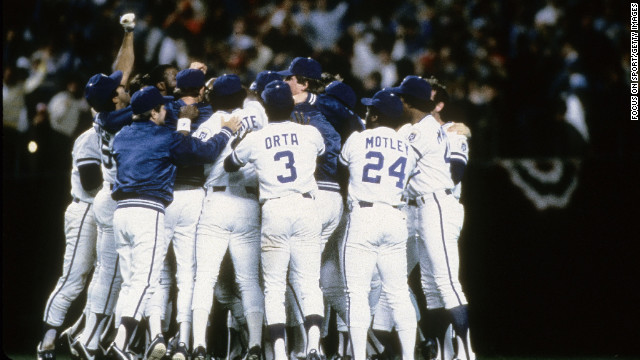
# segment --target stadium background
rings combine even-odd
[[[346,0],[346,12],[336,19],[339,1],[297,1],[287,10],[285,1],[196,1],[27,0],[3,2],[3,126],[2,347],[5,353],[32,352],[40,336],[42,310],[60,272],[64,247],[63,214],[69,199],[70,150],[73,138],[53,129],[44,106],[72,78],[84,83],[92,73],[109,71],[122,37],[117,17],[131,10],[137,14],[135,72],[147,72],[157,63],[175,62],[182,68],[192,58],[207,63],[211,75],[234,71],[248,83],[258,70],[283,70],[293,56],[312,56],[321,62],[325,71],[340,73],[361,97],[371,95],[381,86],[397,84],[406,74],[435,75],[446,83],[454,101],[446,118],[467,123],[472,129],[471,160],[462,184],[466,218],[461,240],[462,277],[470,302],[472,335],[478,354],[486,356],[638,356],[640,305],[638,253],[638,170],[640,163],[638,124],[629,120],[630,36],[628,4],[611,0],[494,1],[468,0],[391,2],[382,0]],[[9,117],[15,103],[5,101],[5,88],[20,86],[41,64],[47,74],[36,90],[24,96],[18,110],[26,110],[26,123]],[[568,98],[579,99],[584,118],[566,116]],[[336,25],[319,31],[313,16]],[[39,144],[36,153],[27,151],[29,141]],[[86,129],[91,122],[84,118],[76,130]]]

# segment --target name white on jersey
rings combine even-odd
[[[401,197],[410,175],[416,164],[416,153],[404,138],[393,129],[385,127],[377,128],[354,133],[348,138],[343,147],[340,157],[340,162],[349,167],[350,177],[348,191],[350,202],[365,201],[375,203],[382,203],[394,206],[402,204]]]
[[[451,177],[448,153],[449,153],[449,143],[446,132],[432,115],[428,115],[418,123],[413,125],[407,139],[412,146],[418,151],[420,158],[417,163],[417,170],[409,181],[407,188],[407,192],[410,197],[415,197],[426,194],[432,193],[439,190],[452,189],[454,185]],[[407,129],[402,129],[404,133]]]
[[[316,158],[324,152],[324,142],[322,136],[315,127],[302,125],[288,121],[276,123],[271,123],[261,130],[250,133],[238,145],[232,154],[233,161],[241,166],[251,162],[255,166],[260,186],[260,201],[287,196],[296,193],[304,193],[318,190],[314,175],[316,164]]]
[[[97,165],[101,165],[101,157],[100,138],[94,128],[91,128],[84,132],[75,140],[72,152],[71,192],[72,196],[85,202],[92,203],[95,193],[91,194],[84,190],[81,183],[79,172],[79,167],[85,165],[93,164]]]
[[[261,104],[256,101],[246,101],[243,108],[234,110],[231,114],[223,111],[217,111],[194,132],[193,136],[199,138],[203,141],[206,141],[221,130],[221,123],[223,119],[227,119],[233,116],[238,116],[241,120],[242,124],[235,136],[230,139],[227,145],[213,164],[205,164],[205,170],[206,178],[205,186],[250,186],[254,187],[258,185],[257,176],[253,165],[248,165],[233,173],[227,173],[223,168],[224,159],[233,151],[232,146],[237,139],[242,137],[248,131],[255,131],[264,127],[269,122]]]

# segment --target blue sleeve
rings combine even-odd
[[[196,165],[214,162],[219,155],[223,151],[232,135],[231,130],[225,127],[220,132],[205,142],[197,138],[189,136],[185,136],[176,132],[172,132],[172,145],[170,151],[171,159],[174,164],[181,165]]]
[[[460,160],[454,159],[452,159],[450,165],[450,169],[453,182],[457,185],[462,179],[466,167],[466,163]]]
[[[122,109],[109,112],[100,113],[100,114],[97,118],[97,122],[99,126],[108,132],[114,134],[121,130],[123,127],[132,123],[133,112],[130,106],[128,106]]]

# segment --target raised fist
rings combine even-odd
[[[132,32],[135,26],[135,14],[131,13],[123,14],[120,18],[120,23],[126,32]]]

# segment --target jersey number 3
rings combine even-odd
[[[287,150],[288,151],[281,151],[274,154],[274,160],[279,161],[282,159],[286,159],[285,165],[285,169],[289,169],[289,175],[285,176],[279,174],[276,179],[282,183],[287,183],[295,181],[297,178],[297,174],[296,169],[294,166],[295,161],[294,156],[292,152]]]
[[[384,157],[382,153],[375,151],[370,151],[364,156],[368,159],[376,159],[376,163],[368,163],[363,168],[362,181],[366,182],[379,184],[381,180],[381,175],[373,176],[369,175],[371,171],[379,171],[383,169],[384,165]],[[400,189],[404,188],[405,169],[407,160],[406,157],[399,157],[388,169],[388,176],[399,178],[395,185]]]

